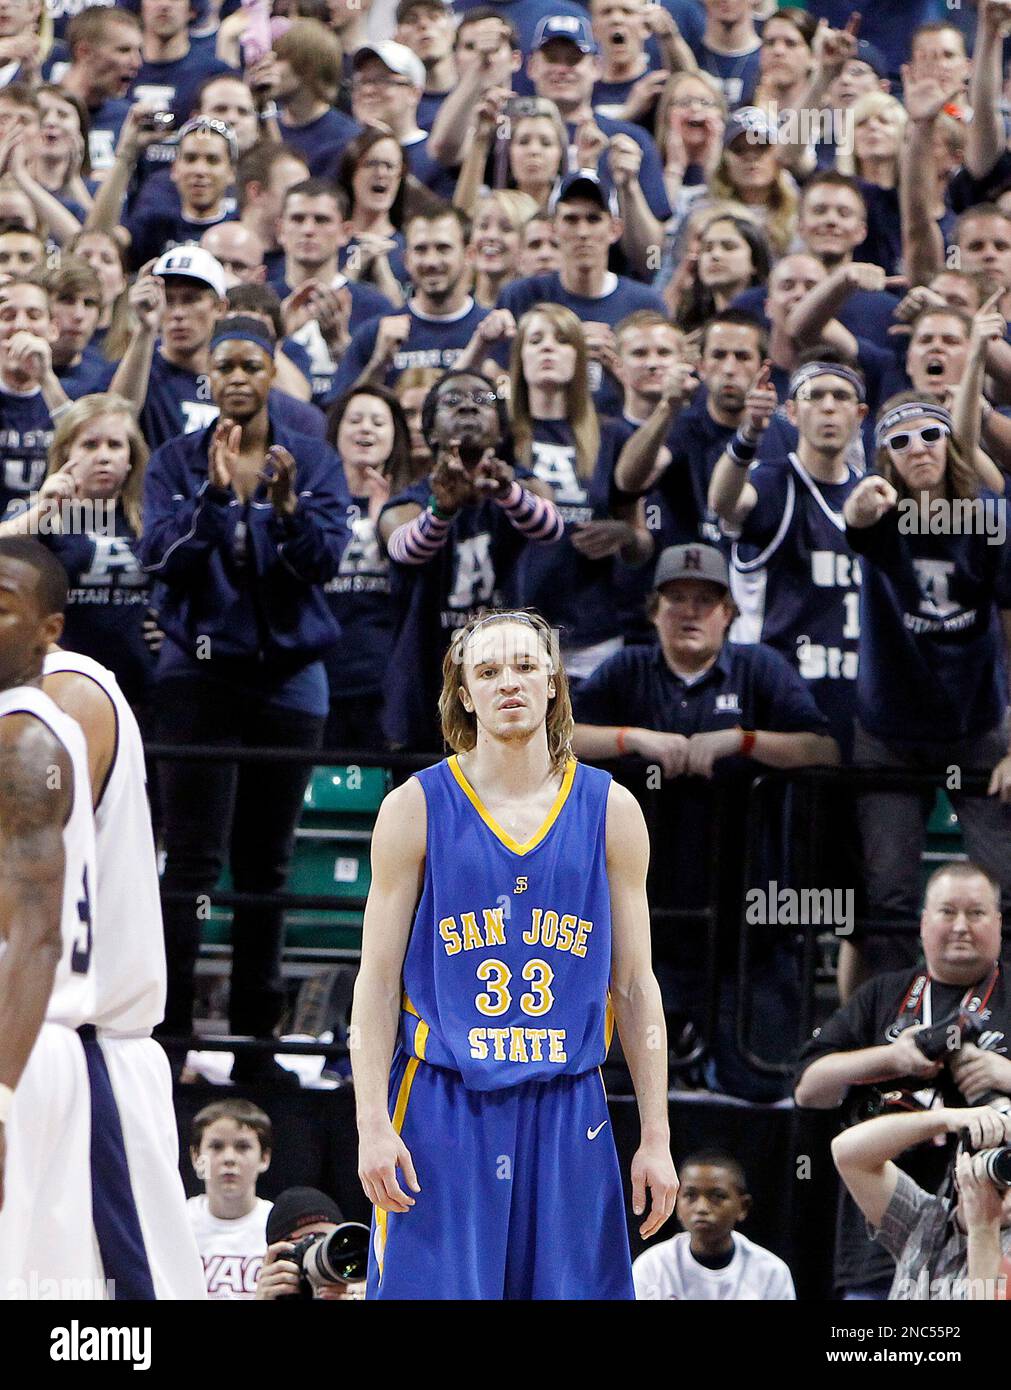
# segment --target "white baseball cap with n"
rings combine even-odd
[[[219,261],[207,251],[197,245],[184,244],[172,248],[161,255],[151,269],[154,276],[187,278],[201,282],[215,291],[219,298],[224,298],[226,293],[225,273]]]
[[[362,60],[369,56],[375,56],[391,71],[408,79],[414,86],[424,90],[427,81],[425,68],[421,59],[408,47],[391,40],[382,40],[367,44],[355,51],[353,59],[353,70],[357,70]]]

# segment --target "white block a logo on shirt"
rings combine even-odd
[[[184,421],[184,433],[196,432],[205,429],[216,420],[219,414],[219,407],[211,403],[188,401],[181,401],[179,405]]]
[[[495,576],[490,553],[491,537],[489,533],[481,533],[475,536],[457,541],[455,545],[455,559],[456,563],[453,589],[448,600],[448,608],[456,610],[466,610],[490,599],[494,588]]]
[[[913,563],[921,593],[920,612],[933,618],[945,619],[959,610],[959,604],[949,598],[949,579],[955,568],[954,562],[929,559],[914,559]]]
[[[575,467],[575,452],[574,447],[535,441],[532,446],[533,469],[535,476],[553,487],[553,501],[558,505],[569,504],[580,505],[586,503],[586,490],[580,483]]]

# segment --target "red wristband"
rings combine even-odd
[[[626,755],[625,738],[628,731],[628,727],[623,727],[618,730],[616,741],[617,754],[622,757]]]
[[[752,755],[755,745],[757,736],[755,731],[751,730],[741,730],[741,742],[739,752],[740,756],[749,757]]]

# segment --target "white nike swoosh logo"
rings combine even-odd
[[[593,1129],[587,1127],[586,1135],[588,1140],[594,1140],[608,1122],[606,1119]]]

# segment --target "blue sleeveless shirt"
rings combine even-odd
[[[408,1055],[460,1072],[468,1089],[488,1091],[590,1070],[604,1061],[613,1028],[607,988],[611,971],[611,924],[605,836],[610,773],[570,760],[553,807],[535,835],[522,846],[497,825],[469,785],[454,756],[418,774],[427,804],[427,842],[424,884],[404,962],[400,1041]]]

